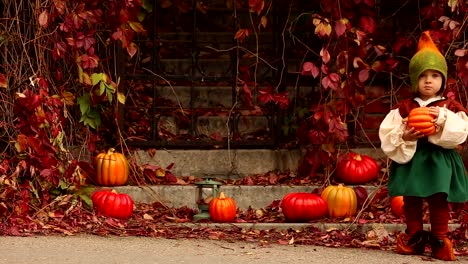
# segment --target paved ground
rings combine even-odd
[[[233,263],[252,264],[316,263],[363,264],[409,264],[446,263],[446,262],[434,260],[428,257],[398,255],[393,252],[365,249],[332,248],[312,246],[274,245],[260,246],[259,244],[239,242],[232,243],[213,240],[171,240],[159,238],[135,237],[104,237],[84,235],[70,237],[49,236],[45,237],[0,237],[0,263],[17,264],[99,264],[103,263],[110,264],[165,264],[178,263],[229,264]],[[463,257],[456,263],[468,263],[468,257]]]

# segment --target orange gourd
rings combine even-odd
[[[430,122],[435,118],[435,116],[430,114],[429,112],[429,108],[427,107],[419,107],[412,110],[411,110],[408,117],[408,121],[407,123],[408,127],[413,128],[417,131],[418,131],[427,136],[432,134],[436,132],[436,128],[434,122]]]
[[[391,198],[391,210],[394,215],[398,217],[400,217],[404,214],[403,207],[404,203],[403,198],[403,196],[396,196]]]
[[[220,192],[219,196],[211,201],[209,205],[209,211],[210,217],[213,221],[218,222],[232,222],[235,218],[237,209],[235,201],[231,198],[225,196],[224,192]]]
[[[357,210],[357,197],[355,192],[352,188],[344,186],[343,184],[336,185],[330,185],[323,190],[321,196],[328,204],[328,213],[329,217],[334,218],[338,218],[354,216]]]
[[[98,185],[105,186],[117,186],[124,185],[127,181],[129,173],[129,167],[128,162],[125,156],[121,153],[115,152],[115,149],[111,148],[105,153],[101,153],[96,156],[96,169],[97,171],[95,180]]]

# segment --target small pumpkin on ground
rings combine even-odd
[[[412,110],[411,110],[408,116],[407,125],[408,127],[413,128],[423,134],[427,136],[432,134],[436,132],[436,128],[435,123],[431,122],[435,117],[436,116],[430,114],[429,112],[429,108],[427,107],[419,107]]]
[[[348,153],[341,155],[338,161],[337,165],[336,174],[338,178],[346,184],[361,184],[369,182],[374,180],[378,178],[380,168],[375,159],[369,156],[352,152],[348,152]]]
[[[317,195],[312,193],[307,193],[302,192],[298,193],[292,193],[286,194],[283,198],[281,202],[281,208],[287,222],[306,222],[322,218],[326,216],[328,208],[327,203],[324,199]]]
[[[96,156],[96,176],[95,181],[98,185],[103,186],[119,186],[123,185],[127,182],[129,173],[129,167],[128,162],[126,158],[123,154],[116,152],[114,148],[110,148],[106,153],[101,153]]]
[[[391,210],[394,215],[398,217],[400,217],[404,214],[403,207],[404,203],[403,198],[403,196],[396,196],[391,198]]]
[[[352,188],[345,186],[342,183],[337,185],[329,185],[322,191],[321,196],[328,204],[328,213],[329,217],[334,218],[338,218],[354,216],[357,210],[357,197],[355,192]]]
[[[134,203],[132,198],[127,194],[122,193],[118,193],[114,190],[104,189],[106,190],[98,190],[93,193],[91,197],[92,202],[95,209],[100,213],[106,216],[123,219],[128,219],[132,215],[133,211]]]
[[[237,207],[235,202],[232,198],[225,196],[224,192],[220,192],[219,197],[212,199],[209,205],[209,211],[210,217],[213,221],[218,222],[231,222],[236,218]]]

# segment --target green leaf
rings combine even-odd
[[[153,8],[153,0],[143,0],[142,6],[146,11],[151,12],[152,12]]]
[[[92,84],[93,86],[102,81],[103,79],[103,74],[101,73],[93,73],[91,76]]]
[[[113,92],[108,90],[106,90],[106,94],[109,102],[112,103],[113,96]]]
[[[71,186],[62,179],[59,180],[59,186],[57,186],[61,188],[59,189],[65,190],[69,188],[67,187]]]
[[[94,129],[97,129],[101,124],[101,119],[99,113],[94,109],[90,109],[89,112],[81,117],[80,122],[84,122],[82,123],[86,126],[89,126]]]
[[[100,96],[103,95],[106,90],[106,84],[103,82],[100,83],[100,88],[98,92],[99,97]]]
[[[105,83],[106,90],[111,92],[114,93],[115,91],[115,89],[113,85],[111,84],[109,84]]]
[[[131,21],[127,22],[132,29],[134,31],[138,33],[143,32],[144,30],[143,25],[141,23],[137,22],[136,22]]]
[[[142,22],[146,17],[146,13],[144,12],[139,12],[137,16],[138,21]]]
[[[78,66],[78,72],[79,82],[82,83],[83,83],[83,70],[81,66]]]
[[[117,92],[117,98],[118,102],[122,103],[120,104],[125,104],[126,98],[124,94],[120,92]]]
[[[93,204],[92,200],[89,195],[84,194],[80,194],[79,196],[84,203],[85,205],[91,209],[93,208]]]
[[[87,93],[77,99],[78,104],[80,107],[80,109],[82,116],[87,114],[90,109],[90,97],[89,93]]]

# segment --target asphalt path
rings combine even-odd
[[[220,241],[216,240],[182,239],[173,240],[161,238],[139,237],[106,237],[87,235],[74,236],[0,237],[0,263],[5,264],[123,264],[168,264],[175,263],[226,264],[237,263],[248,264],[305,263],[374,264],[387,263],[391,264],[448,263],[441,261],[435,260],[427,256],[403,256],[390,251],[349,248],[335,248],[299,245],[282,245],[274,244],[262,245],[258,243]],[[459,257],[457,263],[468,263],[468,257]]]

